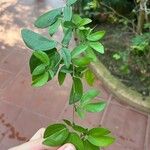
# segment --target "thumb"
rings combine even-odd
[[[66,144],[59,148],[58,150],[76,150],[76,148],[74,147],[75,146],[69,143],[67,144]]]

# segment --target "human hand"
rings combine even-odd
[[[30,139],[31,140],[23,144],[13,148],[8,149],[11,150],[75,150],[75,147],[71,144],[67,143],[69,144],[66,144],[59,148],[49,147],[42,144],[43,140],[43,136],[45,129],[43,128],[39,129],[35,134],[35,135]]]

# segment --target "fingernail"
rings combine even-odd
[[[68,145],[63,149],[66,150],[75,150],[75,147],[72,145]]]

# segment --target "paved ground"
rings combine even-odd
[[[67,99],[70,87],[70,81],[69,77],[63,87],[59,87],[56,79],[43,88],[36,89],[31,87],[31,79],[28,66],[28,63],[31,52],[25,48],[20,36],[20,31],[22,27],[28,27],[33,28],[32,24],[37,16],[42,12],[57,6],[63,5],[63,1],[61,0],[1,0],[0,5],[0,150],[7,150],[8,148],[26,141],[40,128],[57,121],[61,121],[62,118],[71,118],[72,112],[72,108],[68,107]],[[96,85],[101,91],[102,95],[99,97],[106,100],[108,105],[106,110],[103,113],[91,114],[83,121],[76,118],[76,121],[89,127],[94,126],[103,125],[111,129],[117,140],[116,144],[115,144],[106,150],[150,150],[150,116],[141,112],[135,110],[127,105],[118,103],[113,95],[105,89],[101,83],[97,81]],[[60,32],[55,38],[61,38]]]

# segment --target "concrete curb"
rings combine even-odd
[[[98,79],[102,81],[104,85],[105,86],[116,96],[120,99],[117,99],[122,102],[126,103],[137,109],[145,112],[150,113],[150,97],[146,97],[144,101],[143,98],[141,94],[124,85],[123,83],[113,76],[105,66],[98,60],[96,62],[92,62],[89,67],[90,67],[93,72],[94,72]]]

